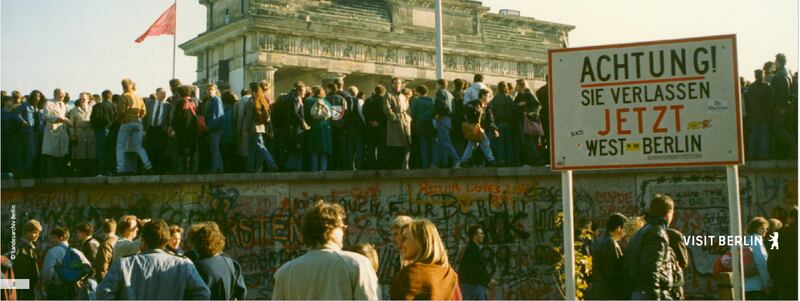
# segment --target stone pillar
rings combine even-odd
[[[275,89],[276,91],[275,82],[275,74],[279,68],[271,65],[255,65],[250,68],[250,70],[254,75],[254,81],[259,82],[265,80],[270,84],[270,88],[269,95],[274,102],[275,99]],[[249,82],[244,84],[249,88]]]

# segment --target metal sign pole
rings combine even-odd
[[[730,165],[726,166],[727,172],[727,181],[729,205],[730,235],[737,237],[742,235],[741,214],[740,203],[739,184],[738,165]],[[744,281],[742,269],[743,265],[742,252],[742,245],[735,245],[732,250],[733,262],[732,268],[733,276],[732,283],[734,292],[733,296],[734,300],[744,300],[745,295],[743,291],[743,287]]]
[[[564,239],[563,243],[565,274],[565,300],[576,300],[575,262],[574,237],[573,229],[574,227],[573,210],[573,193],[572,170],[567,170],[562,172],[562,193],[563,215],[563,231]]]

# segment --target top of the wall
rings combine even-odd
[[[485,168],[451,169],[402,170],[350,171],[307,172],[250,173],[236,174],[182,175],[115,176],[111,177],[65,178],[3,180],[0,186],[3,190],[7,190],[31,188],[47,188],[70,187],[77,185],[145,185],[150,184],[211,183],[260,182],[276,182],[345,181],[413,178],[467,178],[498,177],[543,176],[555,176],[560,173],[551,171],[549,167],[520,167],[516,168]],[[617,175],[639,173],[712,172],[725,173],[725,166],[713,166],[709,167],[692,167],[653,169],[638,169],[587,171],[576,171],[573,175]],[[748,163],[740,168],[740,172],[756,171],[797,172],[797,161],[760,161]]]

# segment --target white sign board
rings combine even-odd
[[[553,170],[566,170],[743,164],[741,123],[735,35],[719,36],[578,48],[555,49],[549,51],[550,97],[551,161]]]

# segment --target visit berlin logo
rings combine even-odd
[[[740,246],[744,247],[759,246],[764,246],[764,238],[760,235],[733,236],[729,235],[725,236],[721,235],[720,236],[708,235],[685,235],[683,237],[684,243],[688,246],[695,246],[699,247],[708,246],[722,246],[729,247]],[[778,232],[774,232],[768,236],[768,242],[770,242],[769,249],[774,250],[779,249]]]

